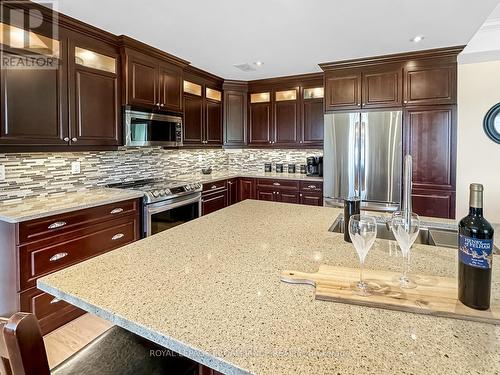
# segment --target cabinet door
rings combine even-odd
[[[227,184],[228,190],[227,194],[228,198],[227,205],[229,206],[233,204],[238,202],[239,198],[238,179],[230,179],[232,180],[228,180]]]
[[[363,72],[362,98],[362,108],[370,108],[393,107],[401,106],[402,102],[402,68],[396,68],[392,70],[383,69],[385,70],[383,71],[378,70]]]
[[[412,192],[412,203],[413,211],[419,215],[423,216],[454,219],[455,217],[455,192],[451,191],[425,190],[415,189]]]
[[[266,189],[258,188],[257,191],[257,198],[258,200],[269,201],[274,201],[276,200],[275,195],[276,197],[276,192],[270,189]]]
[[[55,58],[57,65],[57,69],[0,69],[0,144],[13,145],[34,145],[38,146],[51,145],[67,145],[68,141],[64,140],[68,135],[67,96],[67,61],[65,40],[59,40],[61,54],[59,59]],[[18,54],[9,54],[4,49],[3,56],[23,57]]]
[[[325,110],[344,110],[359,109],[361,106],[361,73],[357,71],[351,71],[350,70],[343,72],[328,72],[325,76]]]
[[[297,100],[293,100],[289,101],[279,101],[274,103],[274,136],[272,140],[273,144],[284,145],[296,145],[298,142],[298,121],[299,117],[298,110],[298,104]]]
[[[148,57],[137,53],[129,53],[127,62],[128,98],[127,104],[151,107],[157,106],[159,103],[158,93],[159,95],[158,85],[159,81],[158,74],[158,64],[157,60]]]
[[[242,201],[248,199],[254,199],[256,198],[255,189],[255,180],[253,179],[249,179],[241,178],[243,179],[239,179],[239,190],[238,188],[239,201]]]
[[[247,116],[247,96],[246,92],[230,91],[226,91],[224,94],[224,144],[230,146],[244,146],[247,142],[246,122]]]
[[[223,208],[227,206],[227,189],[217,193],[211,194],[206,195],[202,197],[202,215],[206,215],[216,211]]]
[[[300,204],[306,205],[319,206],[323,206],[323,198],[322,194],[305,192],[301,192],[303,193],[300,193]]]
[[[324,139],[324,114],[323,99],[304,99],[302,114],[302,135],[300,143],[310,145],[322,146]]]
[[[249,132],[249,144],[258,145],[271,145],[271,132],[272,128],[271,123],[271,103],[256,103],[250,105]]]
[[[188,94],[184,94],[184,143],[191,144],[202,144],[204,134],[203,133],[203,98],[200,96],[196,96]]]
[[[451,106],[444,106],[446,107],[414,109],[405,111],[406,152],[411,154],[413,158],[413,186],[416,188],[426,188],[448,190],[455,190],[455,184],[456,152],[456,126],[454,116],[455,109]]]
[[[299,204],[300,202],[300,197],[298,192],[290,192],[280,190],[276,192],[276,201],[282,202],[285,203],[292,203]]]
[[[108,145],[119,145],[121,141],[121,125],[118,72],[119,68],[118,63],[119,59],[118,51],[111,46],[101,46],[101,42],[75,34],[75,40],[70,41],[69,63],[70,79],[69,83],[70,101],[70,117],[71,121],[70,134],[71,144],[103,146]]]
[[[160,94],[159,98],[160,106],[163,109],[176,112],[182,112],[182,69],[162,62],[159,66],[159,72]]]
[[[218,145],[222,145],[222,107],[221,102],[211,101],[213,100],[206,99],[205,104],[205,141],[209,144]]]
[[[409,105],[453,104],[456,104],[456,63],[448,63],[440,65],[408,66],[404,70],[404,104]]]

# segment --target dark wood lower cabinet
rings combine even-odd
[[[414,189],[412,193],[412,197],[413,211],[419,215],[423,216],[443,218],[448,218],[452,219],[455,218],[455,191],[442,191],[434,190]]]
[[[199,364],[198,373],[198,375],[223,375],[223,374],[217,371],[203,365]]]
[[[300,204],[304,205],[319,206],[323,206],[323,198],[322,194],[314,193],[302,192],[304,193],[300,193]]]
[[[239,189],[238,195],[239,193],[239,201],[242,201],[248,199],[256,199],[255,183],[255,179],[247,178],[241,178],[240,177],[238,185]]]
[[[300,202],[299,192],[293,192],[281,191],[283,192],[278,191],[277,193],[276,191],[277,198],[276,200],[280,202],[287,203],[292,203],[299,204]]]
[[[239,200],[239,186],[238,179],[236,178],[234,179],[228,180],[227,185],[228,190],[227,191],[227,205],[229,206],[238,202]]]
[[[221,191],[216,192],[202,196],[202,216],[209,214],[223,208],[227,207],[227,190],[225,189]]]
[[[275,196],[276,192],[270,189],[262,188],[258,188],[257,191],[257,198],[258,200],[269,201],[276,201]]]

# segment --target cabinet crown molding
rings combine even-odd
[[[457,56],[466,46],[454,46],[443,48],[433,49],[418,51],[394,54],[377,56],[324,63],[319,64],[320,68],[324,71],[346,68],[371,66],[373,65],[393,63],[402,63],[411,60],[419,60],[440,58],[449,57],[456,63]]]

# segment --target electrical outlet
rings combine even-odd
[[[76,161],[71,163],[71,173],[74,174],[79,174],[80,172],[80,162],[78,161]]]
[[[255,156],[252,152],[249,157],[250,162],[251,161],[255,160]]]
[[[6,176],[5,167],[5,165],[0,165],[0,181],[1,181],[5,180]]]

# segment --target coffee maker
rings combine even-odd
[[[306,161],[307,159],[306,165],[307,163],[306,172],[307,176],[323,177],[323,157],[319,156],[310,156],[312,157],[307,157]]]

